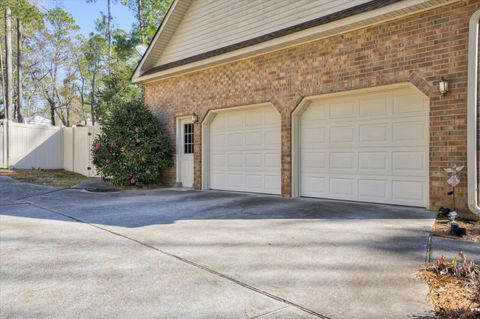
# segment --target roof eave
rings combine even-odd
[[[301,25],[297,25],[283,30],[286,34],[275,35],[267,40],[263,40],[267,35],[204,53],[182,60],[154,67],[140,74],[141,68],[136,68],[132,83],[144,83],[195,71],[227,63],[236,60],[243,59],[292,46],[325,38],[395,19],[451,3],[461,1],[459,0],[376,0],[368,2],[361,7],[356,6],[335,14],[309,21]],[[317,23],[312,26],[312,21]]]

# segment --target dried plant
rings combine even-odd
[[[440,257],[438,261],[425,264],[420,273],[430,286],[430,295],[434,309],[439,318],[460,318],[465,319],[476,318],[480,318],[480,266],[476,264],[474,260],[468,260],[464,253],[460,251],[458,260],[455,258],[448,262],[444,256]]]

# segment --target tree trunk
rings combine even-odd
[[[81,93],[80,91],[81,104],[82,114],[84,121],[85,126],[87,126],[87,119],[85,109],[85,102],[84,91],[85,81],[82,77],[81,84]]]
[[[91,108],[92,124],[94,127],[95,123],[95,119],[96,113],[95,106],[96,108],[95,101],[95,87],[96,71],[94,71],[93,74],[91,86],[91,104],[90,102]]]
[[[137,12],[139,25],[139,29],[141,38],[141,42],[144,46],[145,42],[144,27],[143,23],[142,12],[142,0],[137,0]]]
[[[13,74],[12,51],[12,38],[11,11],[9,7],[5,7],[5,35],[6,57],[6,78],[5,111],[5,115],[7,119],[12,119],[12,115],[13,91]]]
[[[22,105],[23,99],[23,90],[22,86],[23,82],[22,73],[22,48],[23,40],[22,36],[23,28],[21,21],[17,17],[17,74],[17,91],[16,116],[19,123],[23,123],[23,118],[21,112]]]
[[[5,105],[6,94],[5,93],[5,82],[4,63],[4,56],[3,47],[2,49],[0,45],[0,66],[1,78],[2,84],[1,82],[2,98],[2,104]],[[6,117],[6,115],[3,116]]]
[[[70,107],[67,107],[66,110],[66,126],[69,127],[70,127]]]
[[[52,126],[56,126],[55,119],[55,105],[53,101],[49,101],[50,108],[51,114],[51,124]]]
[[[108,72],[110,75],[111,61],[112,54],[111,43],[111,0],[107,0],[108,11],[107,24],[107,29],[108,47]]]

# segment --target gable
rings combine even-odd
[[[289,45],[313,40],[321,36],[328,36],[397,17],[453,2],[457,0],[252,0],[175,0],[165,19],[134,74],[133,81],[138,82],[160,76],[177,74],[182,72],[227,62],[248,56],[278,49]]]
[[[370,0],[253,0],[225,0],[221,1],[209,0],[193,0],[190,7],[185,16],[154,66],[162,65],[214,50],[276,31],[361,4]]]

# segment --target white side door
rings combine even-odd
[[[193,165],[194,143],[194,125],[191,119],[182,119],[180,122],[180,139],[179,148],[177,152],[180,157],[179,166],[180,164],[180,180],[183,187],[193,187],[194,163]]]

